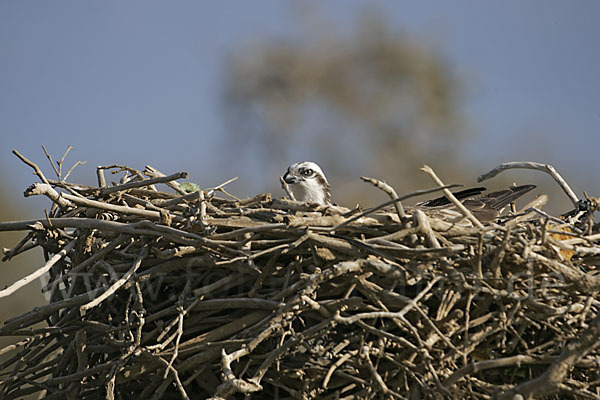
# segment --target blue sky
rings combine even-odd
[[[221,79],[227,56],[262,39],[293,38],[301,32],[297,3],[271,0],[250,2],[228,1],[7,1],[0,3],[0,167],[19,193],[32,182],[31,171],[10,153],[14,147],[49,171],[40,147],[43,143],[55,157],[60,155],[69,144],[75,147],[68,160],[86,160],[88,164],[77,169],[76,180],[93,184],[97,165],[121,163],[142,169],[147,162],[167,173],[185,170],[202,186],[215,185],[234,175],[253,185],[245,195],[278,190],[276,182],[252,179],[258,172],[237,164],[235,154],[244,148],[227,148],[221,138],[225,130],[220,109]],[[441,53],[467,86],[463,104],[471,123],[472,139],[461,153],[486,169],[501,162],[522,159],[552,163],[568,178],[577,176],[581,185],[574,188],[598,195],[598,182],[594,172],[600,169],[598,150],[600,142],[600,56],[597,42],[600,37],[600,2],[589,0],[573,2],[549,0],[509,1],[342,1],[310,2],[320,19],[339,32],[350,31],[358,16],[369,7],[381,10],[393,28],[425,41]]]

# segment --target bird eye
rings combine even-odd
[[[311,169],[305,169],[300,173],[305,176],[309,176],[313,174],[313,170]]]

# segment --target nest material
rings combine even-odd
[[[150,184],[175,180],[179,175],[97,189],[58,181],[33,185],[26,194],[44,194],[55,201],[50,217],[36,221],[0,224],[0,229],[30,229],[26,239],[7,253],[7,258],[36,245],[43,247],[49,276],[44,287],[50,303],[5,322],[0,334],[26,338],[4,352],[17,349],[0,367],[11,371],[0,378],[0,399],[15,399],[39,391],[49,398],[112,399],[165,398],[243,398],[247,394],[256,399],[467,398],[483,399],[547,393],[564,398],[600,398],[599,310],[598,235],[567,222],[560,226],[539,213],[529,212],[483,228],[466,228],[419,214],[413,220],[399,219],[395,212],[377,212],[347,222],[358,210],[314,206],[273,198],[266,194],[243,200],[222,196],[217,188],[184,195],[155,191]]]

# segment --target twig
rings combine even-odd
[[[56,191],[47,185],[36,183],[29,188],[25,195],[38,195],[42,194],[45,195],[57,203],[62,208],[73,205],[72,203],[93,208],[131,215],[135,215],[145,217],[149,219],[158,220],[162,219],[161,211],[169,213],[166,210],[160,209],[156,211],[111,204],[109,203],[93,200],[82,197],[67,194],[63,193],[58,196]],[[173,219],[179,221],[183,220],[180,216]]]
[[[575,207],[577,207],[579,199],[559,173],[555,169],[552,165],[533,162],[507,162],[500,165],[486,173],[480,175],[477,179],[478,183],[494,177],[503,171],[509,169],[519,168],[522,169],[531,169],[543,171],[551,175],[553,179],[557,182],[572,202]]]
[[[113,284],[104,292],[93,300],[86,304],[79,306],[80,311],[84,313],[94,307],[95,307],[112,295],[130,279],[140,266],[142,262],[147,255],[149,250],[148,245],[145,245],[140,252],[138,256],[130,269],[118,280]]]
[[[98,181],[98,185],[100,188],[104,188],[107,187],[106,179],[104,175],[104,169],[100,166],[99,165],[96,169],[96,172]]]
[[[415,217],[418,224],[419,229],[425,234],[428,239],[431,246],[435,248],[442,248],[434,233],[429,222],[428,218],[423,211],[415,208],[414,213]]]
[[[149,165],[145,166],[144,174],[150,178],[154,178],[165,177],[165,174],[153,167]],[[183,195],[187,194],[187,192],[181,188],[179,183],[174,181],[168,181],[170,182],[165,182],[166,185],[170,187],[174,190],[179,194]]]
[[[417,302],[442,278],[437,277],[430,281],[429,281],[427,285],[415,298],[410,300],[409,304],[404,307],[401,311],[397,312],[368,312],[364,313],[356,314],[350,317],[343,317],[339,315],[334,316],[335,321],[346,324],[352,324],[360,320],[366,319],[379,318],[400,318],[417,306]]]
[[[296,199],[293,193],[289,187],[289,185],[285,181],[281,175],[279,178],[281,185],[282,188],[285,192],[290,200],[295,201],[296,201]]]
[[[66,273],[47,283],[42,289],[41,291],[56,290],[60,284],[79,273],[84,271],[95,263],[109,254],[119,246],[131,240],[131,235],[121,234],[116,238],[101,249],[79,264],[74,266]]]
[[[179,346],[181,337],[183,334],[183,330],[184,312],[183,307],[180,306],[178,312],[178,328],[176,334],[175,345],[174,349],[173,354],[170,360],[163,376],[163,379],[166,379],[168,373],[178,355],[179,351]]]
[[[84,161],[77,161],[69,170],[62,179],[64,181],[67,179],[75,168],[80,165],[84,165],[88,162]]]
[[[8,296],[25,286],[32,282],[36,279],[40,277],[50,270],[54,264],[64,257],[72,250],[76,243],[76,240],[72,240],[61,250],[47,261],[44,266],[27,276],[19,280],[7,288],[0,290],[0,298]]]
[[[51,156],[46,149],[44,145],[41,145],[42,148],[52,167],[56,174],[58,179],[60,179],[61,178],[59,170],[57,169]],[[60,167],[60,164],[59,165]]]
[[[101,196],[105,196],[109,194],[130,189],[143,187],[148,186],[159,183],[165,183],[173,181],[179,179],[184,179],[188,177],[187,172],[180,172],[167,176],[162,176],[155,178],[147,179],[139,181],[133,181],[123,184],[111,187],[107,187],[100,190]]]
[[[57,161],[58,169],[58,179],[61,180],[62,170],[62,166],[64,165],[64,161],[69,152],[73,149],[73,147],[69,145],[62,156],[60,161]],[[66,178],[62,179],[63,180],[67,179]]]
[[[391,396],[395,398],[402,399],[406,398],[393,391],[388,388],[381,376],[377,371],[377,370],[370,359],[369,352],[369,346],[363,346],[360,356],[365,362],[373,378],[385,396]]]
[[[385,182],[372,178],[361,176],[361,179],[366,182],[370,183],[383,191],[393,200],[397,199],[398,197],[395,190],[389,185]],[[396,201],[393,204],[398,215],[401,224],[404,225],[404,221],[406,220],[406,215],[404,209],[400,200]]]
[[[23,195],[26,197],[37,195],[44,195],[58,205],[61,209],[65,209],[74,205],[60,193],[55,190],[48,184],[44,184],[36,182],[27,188]]]
[[[443,189],[444,194],[460,211],[467,219],[472,222],[474,226],[479,228],[483,228],[483,224],[453,195],[451,191],[447,189]],[[444,186],[443,182],[439,179],[431,167],[427,165],[420,169],[430,175],[433,179],[440,187]]]
[[[25,246],[32,238],[34,236],[32,232],[28,232],[25,236],[21,241],[11,249],[6,248],[2,248],[4,256],[1,261],[6,261],[12,259],[15,255],[19,254],[36,246],[34,243],[30,243],[26,246]]]
[[[0,231],[27,230],[40,230],[44,228],[64,228],[69,227],[76,228],[99,229],[108,231],[138,235],[162,236],[177,243],[188,245],[198,244],[213,248],[220,247],[219,243],[212,240],[193,233],[166,226],[157,225],[145,220],[130,224],[111,221],[107,221],[88,218],[49,218],[47,219],[12,222],[0,222]]]
[[[48,184],[48,180],[47,180],[42,172],[37,165],[22,155],[15,149],[12,152],[22,161],[29,166],[33,168],[35,173],[44,183]]]
[[[212,190],[215,191],[220,190],[224,189],[222,188],[231,183],[239,179],[237,178],[239,177],[233,177],[218,185],[208,190],[208,194],[209,196],[213,194],[209,192]]]
[[[225,382],[219,386],[211,399],[217,399],[226,398],[236,393],[243,393],[248,394],[262,390],[262,386],[259,384],[252,381],[247,382],[241,379],[236,378],[230,366],[232,359],[223,348],[222,353],[222,369],[225,376]]]
[[[323,381],[322,386],[325,390],[327,387],[332,376],[336,369],[342,365],[347,361],[358,354],[358,350],[354,350],[346,353],[341,357],[333,364],[330,367]]]

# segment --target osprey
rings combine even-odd
[[[477,218],[482,222],[490,222],[499,217],[507,205],[536,187],[535,185],[521,185],[512,187],[487,194],[482,194],[487,188],[479,187],[453,192],[454,196]],[[315,162],[296,162],[289,166],[283,178],[290,186],[297,200],[303,202],[310,202],[325,205],[331,204],[331,197],[329,184],[322,170]],[[419,203],[412,207],[407,207],[408,212],[415,209],[421,210],[430,216],[446,220],[462,219],[463,215],[448,198],[443,196]]]
[[[322,205],[327,205],[331,204],[331,197],[329,188],[329,184],[322,170],[316,163],[307,161],[295,163],[289,166],[283,177],[284,181],[289,184],[295,197],[298,201],[316,203]]]

